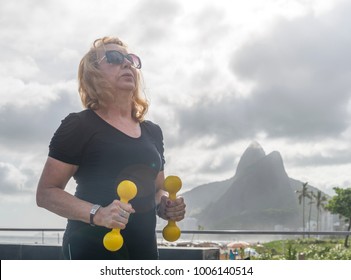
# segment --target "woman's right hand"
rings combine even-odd
[[[136,211],[132,208],[131,204],[122,202],[119,200],[114,200],[111,204],[105,207],[101,207],[95,216],[94,219],[95,224],[98,225],[103,226],[107,228],[115,228],[124,229],[128,222],[130,215]]]

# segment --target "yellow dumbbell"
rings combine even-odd
[[[177,176],[169,176],[165,179],[164,184],[164,188],[169,194],[169,199],[174,201],[175,199],[176,201],[176,193],[180,190],[182,186],[182,182],[180,178]],[[175,241],[180,237],[181,233],[181,232],[175,221],[169,220],[168,219],[168,223],[165,228],[164,226],[163,232],[163,236],[166,240],[171,242]]]
[[[103,241],[104,246],[107,250],[111,251],[115,251],[119,250],[122,246],[124,241],[119,228],[114,228],[104,236]],[[117,188],[117,192],[120,198],[120,201],[126,203],[135,197],[137,193],[137,188],[135,184],[131,181],[127,180],[121,181]]]

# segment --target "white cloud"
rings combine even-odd
[[[0,73],[2,77],[6,75],[11,75],[11,73],[15,73],[17,79],[18,78],[19,79],[28,81],[30,79],[34,77],[38,74],[39,70],[38,66],[33,58],[27,55],[23,55],[25,56],[15,56],[9,57],[9,61],[3,60],[3,68],[1,68]]]
[[[26,193],[25,187],[25,183],[28,179],[18,168],[11,164],[0,162],[0,179],[1,191],[2,195],[15,195],[19,193]]]
[[[33,106],[43,107],[47,106],[58,97],[53,91],[53,85],[44,85],[34,81],[26,83],[21,78],[7,77],[5,76],[0,79],[0,86],[2,89],[0,95],[0,107],[11,106],[18,108],[30,107],[33,108]]]

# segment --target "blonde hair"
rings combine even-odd
[[[88,53],[84,55],[80,62],[78,72],[79,93],[80,95],[81,101],[84,107],[89,109],[96,110],[107,105],[109,101],[114,99],[113,89],[108,81],[103,76],[99,68],[97,50],[107,44],[116,44],[126,49],[127,47],[118,37],[104,37],[95,40]],[[140,70],[137,70],[136,83],[136,88],[132,96],[132,118],[141,123],[143,121],[149,105],[145,97],[142,96],[142,82]]]

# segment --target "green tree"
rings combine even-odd
[[[305,231],[305,199],[306,197],[310,199],[311,199],[310,192],[308,190],[308,182],[302,184],[302,189],[299,191],[298,189],[296,192],[299,196],[298,195],[299,203],[300,205],[302,202],[303,212],[302,218],[303,227],[303,231]],[[305,237],[304,234],[303,237]]]
[[[351,225],[351,188],[347,188],[345,189],[337,187],[333,188],[336,193],[336,195],[331,198],[326,206],[326,209],[330,211],[330,212],[334,214],[338,214],[344,216],[348,221],[348,229],[346,230],[350,231]],[[348,242],[349,235],[346,235],[344,245],[347,249],[349,247]]]
[[[201,231],[205,229],[204,226],[200,225],[198,225],[198,231]]]
[[[327,202],[328,199],[327,198],[322,192],[322,191],[319,190],[316,195],[313,192],[314,199],[315,197],[317,212],[317,231],[319,231],[320,227],[320,214],[322,210],[325,210],[325,206]]]

